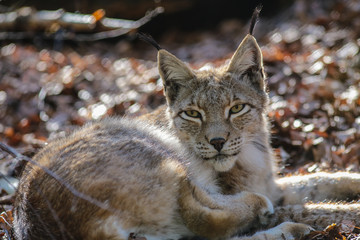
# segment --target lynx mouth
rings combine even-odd
[[[205,158],[203,159],[207,161],[211,160],[215,161],[219,161],[219,162],[228,160],[228,159],[237,155],[238,155],[238,153],[232,154],[222,154],[220,153],[210,158]]]
[[[220,153],[210,158],[205,158],[205,159],[214,169],[215,170],[219,172],[225,172],[230,170],[234,165],[237,159],[236,155],[238,155],[238,153],[234,154],[220,154]]]

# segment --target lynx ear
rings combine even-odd
[[[175,100],[179,93],[182,87],[188,86],[189,82],[190,81],[195,78],[195,76],[191,69],[187,67],[185,63],[180,60],[170,53],[163,49],[158,51],[158,67],[160,75],[163,80],[164,87],[165,93],[168,103],[170,103]]]
[[[231,59],[227,71],[231,73],[240,75],[239,80],[243,77],[247,76],[253,84],[257,86],[264,91],[264,80],[263,63],[261,50],[257,43],[255,39],[252,35],[248,34],[243,40],[234,54]]]

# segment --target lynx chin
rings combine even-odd
[[[319,229],[343,219],[350,219],[360,226],[360,203],[347,204],[341,201],[358,199],[360,191],[360,174],[340,173],[321,173],[277,179],[273,154],[269,142],[268,99],[261,51],[254,37],[249,33],[243,40],[227,65],[217,69],[195,70],[164,49],[158,50],[158,69],[163,82],[167,104],[155,111],[138,119],[110,118],[88,124],[65,138],[51,142],[34,157],[37,164],[28,164],[23,172],[16,198],[14,214],[14,230],[17,239],[81,239],[94,240],[101,239],[124,240],[131,239],[164,240],[198,236],[209,239],[256,240],[298,239],[315,228]],[[46,170],[52,171],[52,177]]]

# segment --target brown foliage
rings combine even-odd
[[[323,170],[332,171],[340,170],[359,171],[360,155],[360,63],[359,42],[360,30],[358,26],[360,19],[359,4],[354,1],[337,1],[330,7],[321,9],[324,14],[309,15],[305,20],[305,15],[293,14],[291,18],[277,23],[276,28],[260,38],[266,68],[271,106],[269,116],[272,121],[273,138],[272,143],[279,160],[279,174],[309,173]],[[123,40],[115,45],[104,43],[82,46],[76,50],[68,46],[61,52],[19,43],[10,43],[0,46],[0,141],[15,147],[20,153],[30,157],[49,140],[66,134],[87,121],[101,118],[108,115],[141,115],[164,103],[161,84],[157,70],[154,50],[142,43]],[[235,49],[246,30],[236,19],[222,23],[212,31],[189,33],[175,31],[164,33],[161,45],[182,59],[191,62],[194,67],[200,67],[207,63],[216,66],[222,65]],[[350,223],[340,223],[343,225],[332,225],[320,232],[314,232],[303,239],[355,239],[359,237],[359,230],[356,226],[346,230],[343,226]],[[1,166],[6,170],[2,175],[15,176],[23,164],[15,164],[12,157],[0,151]],[[0,216],[0,227],[4,233],[9,231],[11,200],[2,204],[7,213]],[[4,189],[0,197],[10,195]],[[262,29],[260,20],[258,29]],[[255,29],[255,35],[259,30]]]

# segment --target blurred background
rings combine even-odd
[[[137,39],[136,33],[140,31],[152,35],[160,45],[196,69],[204,66],[217,67],[225,64],[248,31],[248,22],[255,7],[262,2],[263,8],[254,33],[262,49],[270,99],[269,118],[271,122],[272,144],[278,160],[278,175],[340,170],[360,171],[360,0],[276,0],[270,1],[234,0],[16,0],[0,0],[0,142],[9,145],[21,154],[31,157],[49,141],[67,134],[88,121],[100,119],[111,115],[135,117],[153,110],[165,102],[156,63],[156,49]],[[18,175],[24,164],[0,149],[0,206],[6,210],[11,208]],[[9,227],[0,220],[0,236]]]

